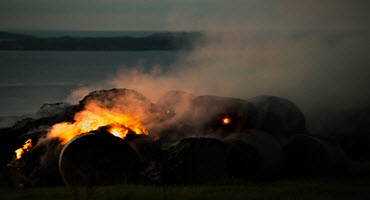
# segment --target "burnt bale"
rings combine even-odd
[[[186,138],[181,140],[178,144],[169,147],[164,150],[167,152],[167,159],[165,171],[166,171],[165,178],[165,182],[169,184],[197,184],[216,183],[220,183],[227,177],[226,154],[224,145],[220,140],[209,138]]]
[[[321,175],[332,174],[340,174],[346,170],[347,166],[347,159],[345,154],[340,146],[336,143],[327,139],[314,136],[310,135],[300,134],[296,134],[288,144],[284,146],[284,150],[286,157],[286,163],[287,173],[293,176]]]
[[[277,177],[282,168],[284,157],[282,147],[278,141],[270,135],[264,132],[255,130],[250,130],[239,134],[233,134],[222,140],[226,146],[228,173],[233,177],[256,180],[257,179],[269,179]]]
[[[258,96],[247,100],[250,102],[256,107],[257,111],[257,115],[256,128],[263,130],[277,138],[281,143],[285,144],[289,139],[293,135],[297,133],[302,133],[306,131],[305,122],[305,118],[303,114],[299,108],[292,102],[288,100],[279,97],[271,96]]]
[[[77,136],[67,143],[64,147],[60,155],[59,162],[59,168],[63,179],[66,184],[72,186],[83,186],[104,185],[108,185],[129,183],[133,183],[137,176],[138,162],[138,158],[134,150],[124,141],[120,138],[113,136],[108,132],[103,131],[96,133],[89,133]]]

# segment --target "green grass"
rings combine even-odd
[[[48,199],[58,200],[71,199],[95,199],[99,200],[138,199],[149,200],[153,199],[158,200],[177,200],[188,199],[193,200],[206,199],[219,200],[217,199],[236,200],[278,199],[285,200],[337,200],[348,199],[355,200],[359,199],[370,200],[370,172],[370,162],[363,164],[352,164],[349,175],[340,177],[322,177],[299,179],[273,181],[260,183],[235,181],[230,184],[224,185],[183,186],[154,186],[132,185],[123,185],[88,188],[75,188],[73,189],[65,187],[29,188],[25,188],[21,190],[16,188],[0,188],[0,200],[15,199],[39,200]]]

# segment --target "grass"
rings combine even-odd
[[[43,188],[26,188],[22,189],[12,188],[0,188],[0,199],[4,200],[12,199],[19,200],[23,199],[32,200],[54,199],[52,200],[77,199],[117,200],[145,199],[146,200],[180,200],[184,199],[191,200],[211,199],[216,200],[220,199],[235,200],[241,199],[246,200],[273,199],[280,200],[325,200],[337,200],[348,199],[355,200],[359,199],[370,200],[370,172],[370,162],[363,164],[353,164],[350,169],[350,173],[348,176],[336,177],[321,177],[300,179],[282,180],[259,183],[253,182],[245,182],[235,181],[230,184],[224,185],[181,186],[154,186],[132,185],[123,185],[86,188],[51,187]]]

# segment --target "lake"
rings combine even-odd
[[[79,87],[100,83],[105,81],[110,76],[114,76],[118,69],[134,67],[140,66],[144,71],[150,70],[152,66],[159,65],[165,72],[182,52],[176,51],[0,51],[0,64],[1,68],[0,79],[0,117],[9,116],[17,116],[37,111],[44,103],[52,103],[65,101],[71,91]]]

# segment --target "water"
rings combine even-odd
[[[71,91],[82,86],[102,83],[109,77],[114,75],[118,69],[140,66],[144,70],[150,70],[151,66],[159,65],[165,72],[182,52],[168,51],[141,51],[143,52],[117,51],[112,52],[106,51],[83,51],[79,52],[71,51],[0,51],[0,64],[1,68],[0,79],[0,117],[9,116],[17,116],[37,111],[44,103],[53,103],[63,101],[68,97]]]

